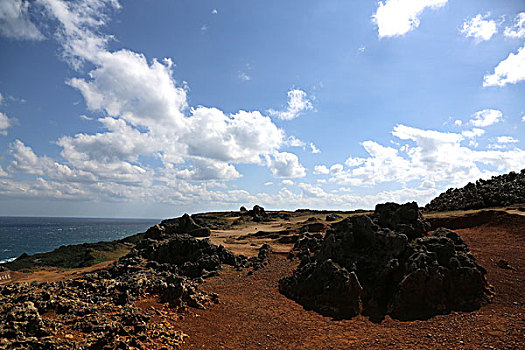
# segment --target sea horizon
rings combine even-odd
[[[85,217],[61,217],[17,216],[0,216],[0,263],[12,261],[24,253],[29,255],[48,252],[65,245],[72,245],[86,243],[94,243],[102,241],[113,241],[145,231],[150,227],[160,222],[161,219],[135,218],[107,218]]]

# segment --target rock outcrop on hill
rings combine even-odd
[[[192,217],[185,213],[182,217],[171,219],[166,220],[162,221],[159,225],[156,225],[150,229],[157,228],[163,230],[165,234],[169,235],[178,234],[188,234],[194,237],[206,237],[210,236],[210,229],[197,224]],[[146,233],[146,237],[148,236]]]
[[[424,208],[427,211],[447,211],[477,209],[507,206],[514,204],[525,203],[525,168],[518,173],[512,172],[506,174],[492,177],[490,180],[478,180],[474,183],[470,183],[461,188],[449,189],[428,203]]]
[[[401,320],[423,319],[455,310],[472,310],[480,307],[492,294],[485,277],[486,271],[476,263],[465,242],[453,231],[440,229],[433,235],[426,235],[429,227],[418,209],[417,202],[402,205],[391,203],[378,205],[374,214],[353,216],[333,225],[322,240],[317,237],[308,237],[296,243],[294,254],[301,258],[301,263],[291,276],[279,280],[280,292],[303,305],[304,307],[335,318],[350,318],[362,312],[373,321],[381,321],[387,314]]]
[[[247,268],[258,269],[265,265],[270,249],[268,245],[261,246],[257,257],[249,258],[234,255],[222,246],[213,245],[208,239],[199,240],[183,232],[193,233],[201,228],[195,226],[190,217],[186,216],[166,221],[151,228],[130,253],[116,262],[108,269],[86,274],[74,279],[48,283],[16,284],[0,286],[0,349],[121,349],[133,348],[142,349],[157,348],[155,344],[162,343],[167,348],[177,348],[186,335],[168,322],[150,322],[150,317],[135,303],[142,298],[154,295],[160,303],[164,303],[177,312],[183,312],[187,307],[204,308],[209,302],[218,302],[218,294],[201,292],[197,285],[204,278],[217,274],[225,263],[238,269]]]

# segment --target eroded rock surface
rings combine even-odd
[[[150,316],[137,306],[137,302],[153,296],[157,301],[166,305],[176,313],[184,312],[187,307],[204,309],[208,303],[218,301],[218,295],[198,290],[198,283],[204,278],[217,274],[225,263],[239,269],[250,267],[255,270],[265,265],[271,248],[264,244],[259,250],[258,256],[251,258],[236,256],[223,247],[214,245],[207,239],[199,240],[187,234],[168,235],[164,232],[168,237],[161,235],[139,241],[134,249],[107,269],[83,275],[75,279],[49,283],[11,284],[0,287],[0,349],[142,349],[177,348],[187,335],[168,322],[150,322]],[[172,222],[177,229],[194,231],[191,222],[186,218]],[[158,232],[158,227],[147,232]]]
[[[347,318],[358,314],[357,306],[362,305],[362,313],[374,321],[381,321],[386,314],[402,320],[421,319],[453,310],[471,310],[480,307],[491,295],[484,269],[476,263],[464,241],[453,231],[441,229],[431,236],[427,236],[429,226],[423,219],[416,203],[399,204],[388,203],[377,206],[374,214],[353,216],[333,225],[321,242],[309,238],[303,242],[297,241],[295,249],[301,252],[301,263],[292,276],[280,279],[279,288],[282,293],[308,308],[336,318]],[[300,245],[312,245],[315,250],[299,250]]]
[[[474,183],[470,183],[461,188],[451,188],[434,199],[424,207],[426,211],[447,211],[477,209],[506,206],[514,204],[525,203],[525,168],[518,173],[512,172],[503,175],[495,176],[488,180],[480,179]]]

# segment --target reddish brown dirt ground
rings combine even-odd
[[[525,349],[525,316],[524,312],[525,296],[525,216],[509,216],[502,220],[476,227],[457,231],[468,243],[478,262],[488,270],[488,279],[497,292],[493,302],[472,313],[454,313],[438,316],[425,321],[401,322],[388,317],[380,324],[374,324],[362,315],[350,320],[337,321],[303,309],[300,305],[286,298],[278,292],[278,280],[290,274],[296,263],[288,261],[282,254],[273,254],[267,267],[248,276],[246,272],[237,272],[227,268],[219,277],[211,279],[202,284],[203,289],[219,293],[221,304],[212,305],[206,310],[192,310],[181,320],[177,321],[178,327],[190,336],[181,349],[376,349],[380,348],[399,349]],[[505,259],[515,270],[502,269],[495,264],[499,259]]]

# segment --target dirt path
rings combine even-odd
[[[35,281],[40,282],[52,282],[56,281],[75,277],[82,274],[92,272],[101,269],[109,267],[114,261],[106,261],[89,267],[69,270],[51,269],[47,269],[28,273],[18,272],[11,272],[11,278],[10,282],[31,282]]]
[[[217,292],[220,296],[221,304],[212,306],[207,310],[192,311],[177,324],[190,336],[182,349],[376,349],[380,348],[403,349],[525,349],[525,317],[524,313],[525,295],[525,222],[500,222],[475,228],[457,230],[470,246],[479,263],[488,270],[488,280],[494,285],[497,294],[492,303],[472,313],[455,313],[437,316],[427,321],[401,322],[388,318],[380,324],[374,324],[361,315],[351,320],[335,321],[311,311],[306,311],[298,304],[284,297],[278,292],[277,285],[279,279],[290,274],[295,265],[280,254],[272,255],[268,267],[249,276],[244,272],[225,270],[219,278],[208,280],[202,287],[207,290]],[[497,267],[495,262],[503,258],[517,270],[507,270]]]

